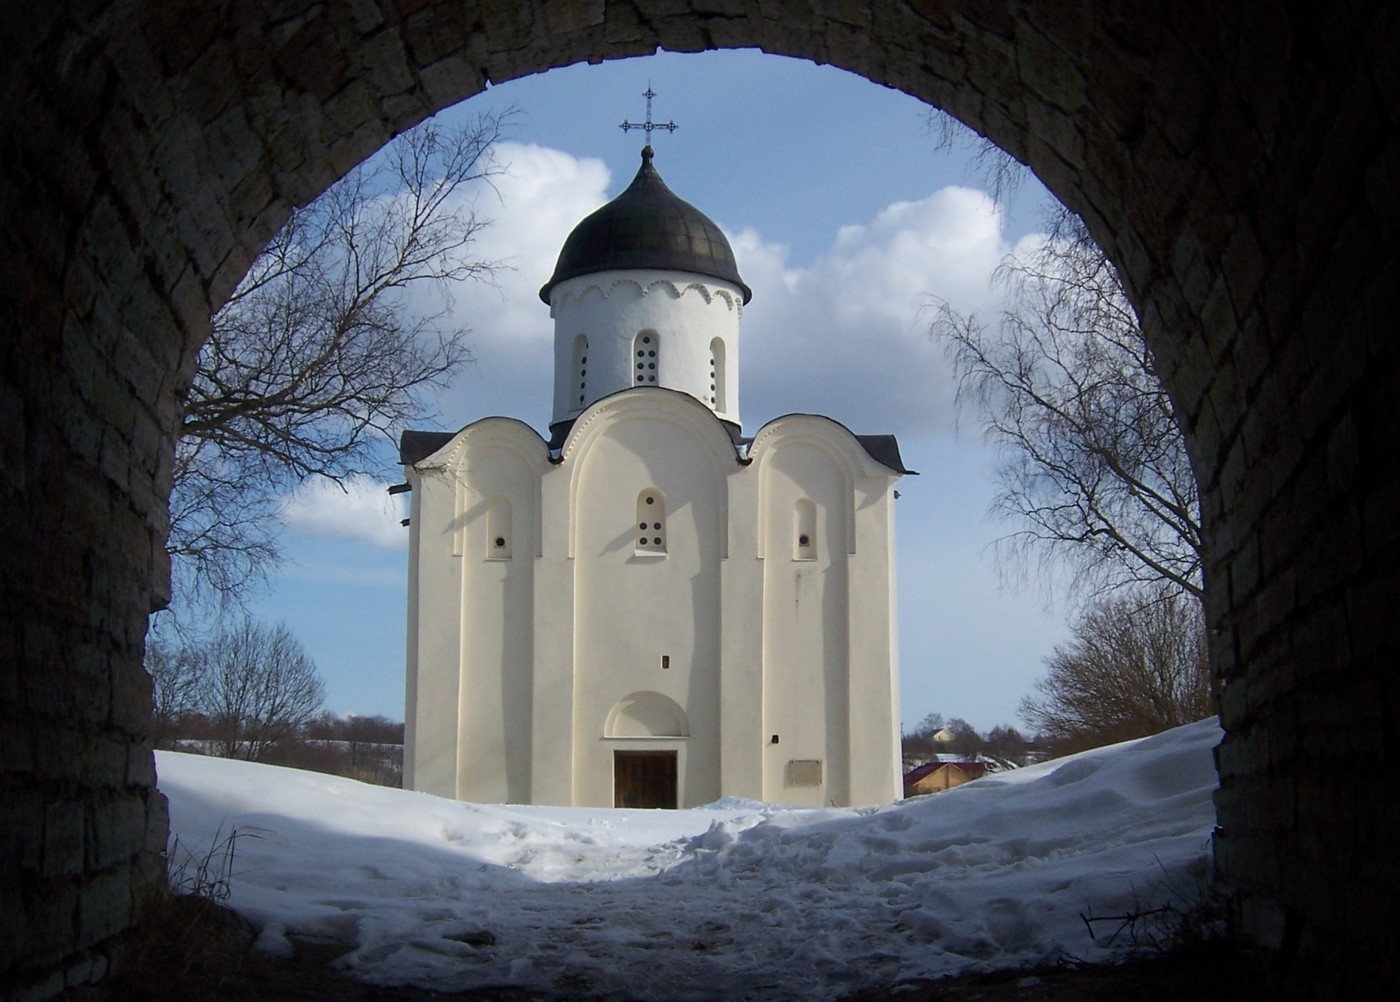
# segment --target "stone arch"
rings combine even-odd
[[[11,736],[2,786],[20,842],[40,847],[17,856],[1,890],[24,907],[21,935],[0,947],[0,986],[20,989],[100,978],[108,945],[130,918],[130,886],[150,879],[164,821],[145,733],[150,693],[139,666],[145,617],[167,590],[163,540],[176,394],[216,306],[285,216],[403,128],[493,83],[582,60],[743,45],[834,64],[943,107],[1031,166],[1051,190],[1082,215],[1123,272],[1186,428],[1203,491],[1212,657],[1225,683],[1216,865],[1246,935],[1296,952],[1340,995],[1393,979],[1400,934],[1385,908],[1397,892],[1384,787],[1396,764],[1396,532],[1395,396],[1400,282],[1395,282],[1397,7],[1380,1],[1259,11],[1241,0],[1215,5],[1209,18],[1170,2],[1037,5],[981,0],[958,4],[784,1],[700,5],[545,1],[527,5],[266,2],[197,13],[156,0],[56,1],[6,21],[0,168],[0,489],[3,495],[0,727]],[[22,748],[70,748],[39,772]]]

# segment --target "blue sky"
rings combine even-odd
[[[625,187],[637,169],[641,139],[617,124],[644,119],[647,84],[656,90],[655,118],[681,127],[655,136],[656,167],[671,188],[726,229],[754,298],[744,315],[741,355],[741,407],[746,431],[791,410],[825,413],[859,433],[897,433],[907,465],[922,474],[903,481],[897,511],[903,721],[912,726],[930,711],[965,718],[980,729],[1017,721],[1016,705],[1042,671],[1042,659],[1066,636],[1064,603],[1047,612],[1045,591],[1001,581],[989,544],[1010,527],[987,518],[993,456],[982,444],[976,414],[954,412],[952,382],[942,352],[927,336],[926,303],[939,295],[963,311],[996,309],[990,273],[1019,240],[1034,240],[1049,198],[1032,178],[999,207],[984,193],[967,145],[940,151],[921,102],[833,68],[748,51],[653,57],[564,69],[502,85],[440,116],[449,122],[484,109],[518,108],[508,142],[499,151],[510,172],[478,196],[480,212],[495,219],[478,244],[480,256],[508,261],[495,284],[454,290],[454,314],[470,327],[474,360],[438,402],[439,415],[420,426],[451,430],[489,414],[507,414],[544,430],[551,405],[552,331],[547,308],[536,298],[566,234],[582,217]],[[252,609],[264,619],[285,621],[306,646],[327,680],[331,710],[403,718],[406,534],[383,488],[403,479],[388,450],[383,474],[348,497],[308,485],[287,511],[286,564]]]

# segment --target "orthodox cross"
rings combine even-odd
[[[644,123],[632,123],[626,119],[619,127],[626,133],[637,128],[644,131],[646,146],[650,147],[651,133],[656,130],[663,130],[673,133],[679,126],[672,120],[665,123],[655,123],[652,119],[652,101],[656,94],[649,85],[643,95],[646,99],[646,119]]]

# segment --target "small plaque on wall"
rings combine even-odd
[[[786,774],[786,785],[790,787],[814,787],[822,785],[822,760],[788,760]]]

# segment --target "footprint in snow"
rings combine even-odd
[[[881,816],[879,824],[882,829],[891,832],[901,832],[906,831],[918,824],[918,820],[911,812],[899,810],[892,810]]]

